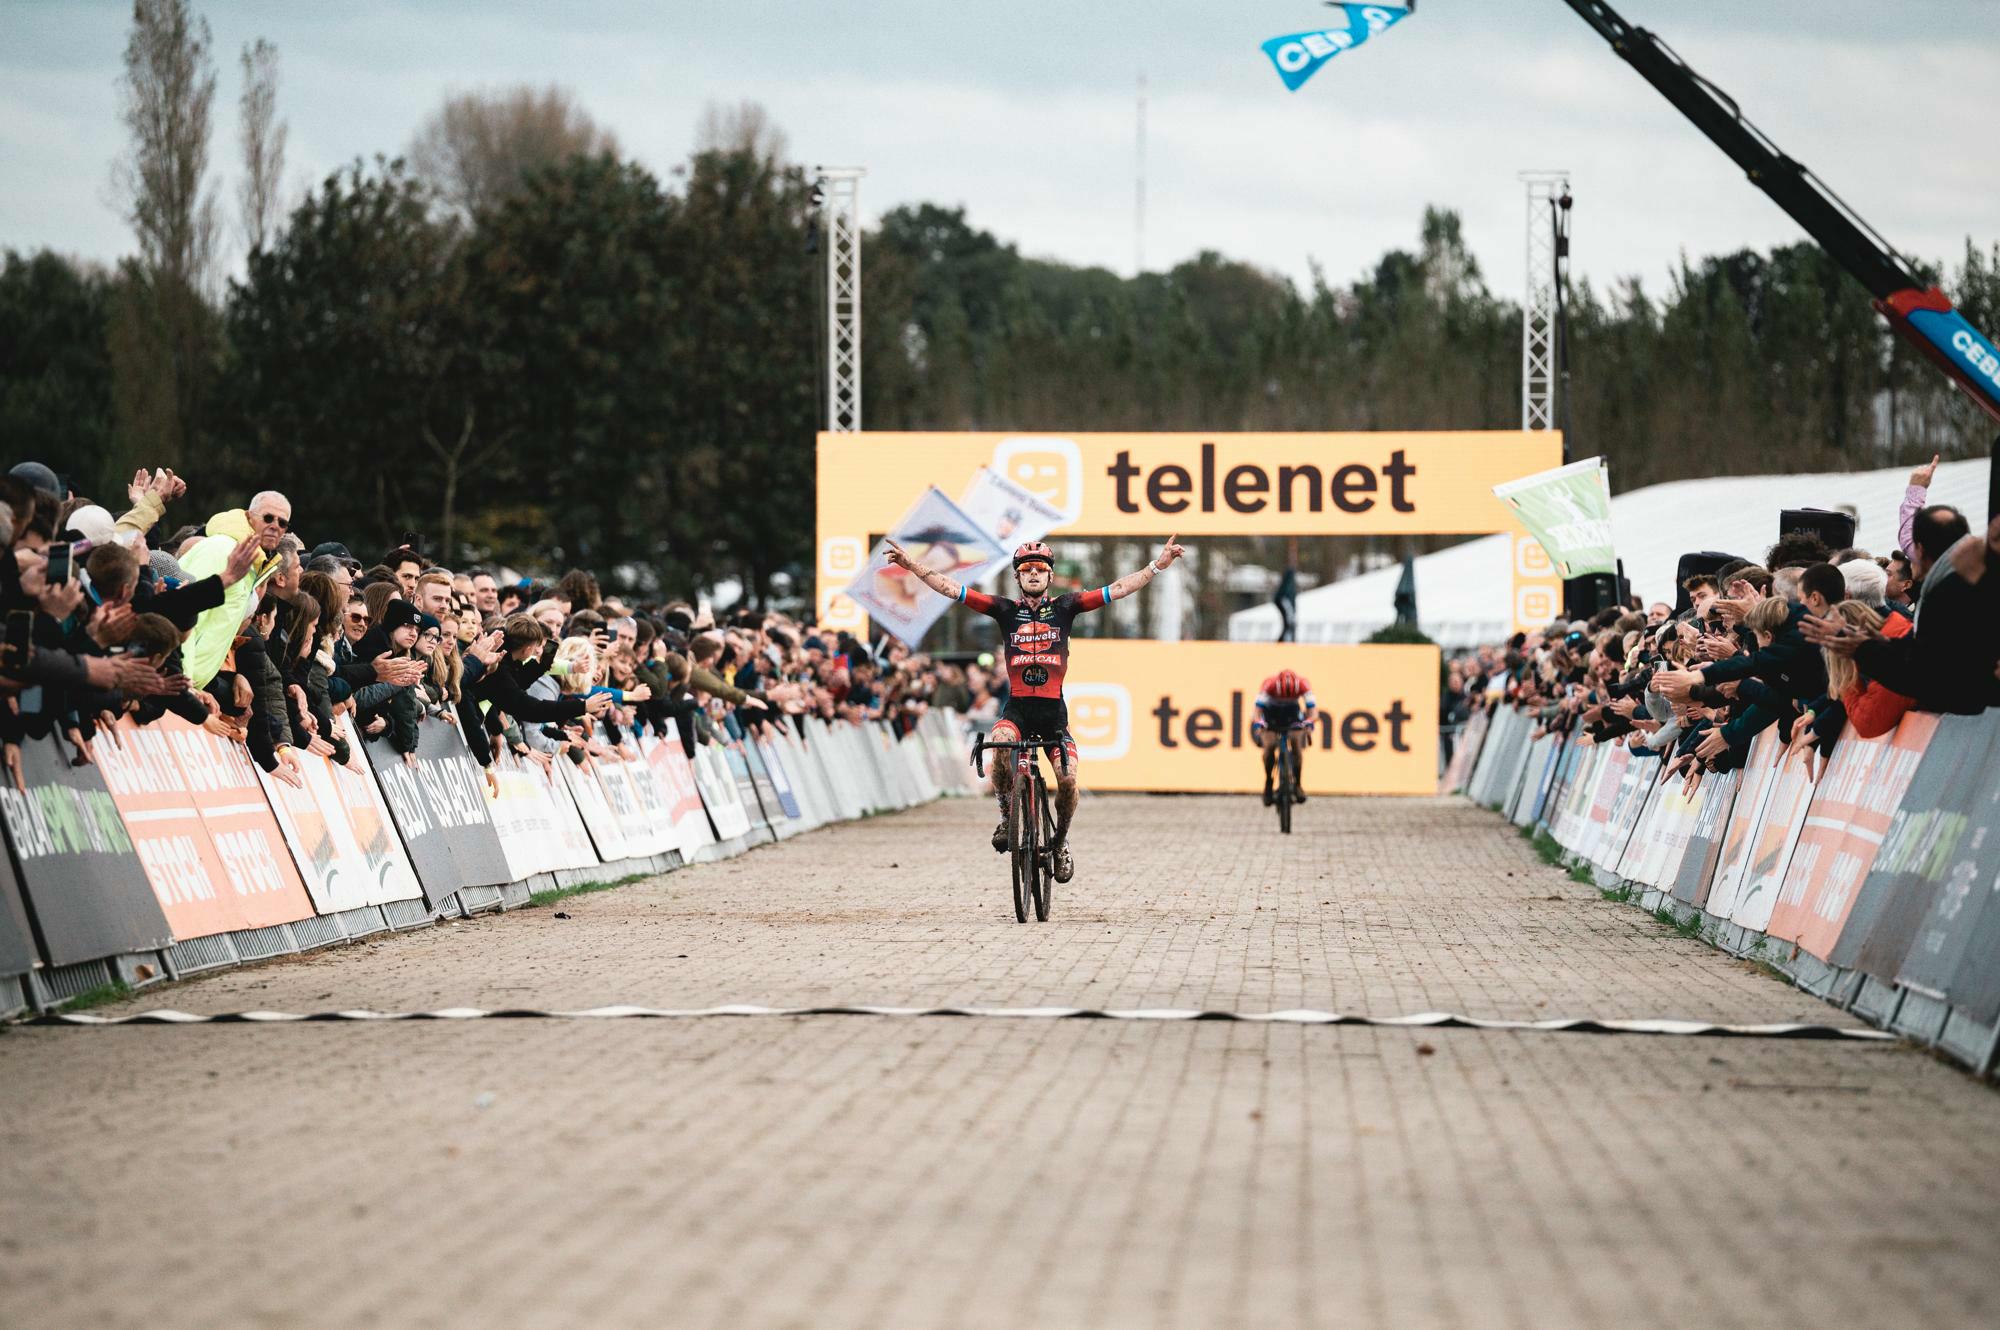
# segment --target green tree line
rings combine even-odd
[[[698,151],[663,180],[628,158],[556,89],[494,104],[480,136],[451,137],[481,106],[454,100],[415,145],[421,170],[387,156],[328,175],[281,214],[265,196],[246,217],[242,271],[223,284],[203,277],[196,245],[147,238],[216,230],[185,170],[134,170],[138,253],[113,268],[9,250],[0,269],[0,433],[11,455],[50,461],[84,494],[115,497],[138,464],[184,468],[204,513],[267,486],[286,489],[311,536],[348,538],[364,558],[416,531],[439,558],[544,570],[580,562],[637,591],[739,579],[755,599],[805,593],[810,576],[813,437],[822,422],[823,267],[810,180],[754,106],[706,117]],[[866,427],[915,430],[1341,430],[1517,427],[1519,419],[1520,307],[1489,290],[1451,209],[1426,209],[1412,240],[1345,285],[1316,272],[1307,286],[1212,252],[1136,278],[1024,256],[953,208],[921,203],[888,211],[863,240]],[[1862,289],[1809,244],[1685,260],[1657,292],[1635,278],[1572,292],[1570,424],[1576,455],[1606,455],[1617,488],[1714,474],[1855,469],[1984,452],[1987,430],[1937,374],[1891,338]],[[127,61],[136,167],[164,151],[137,129],[149,82],[200,92],[206,33],[180,0],[142,0]],[[1977,326],[2000,328],[2000,248],[1968,243],[1957,262],[1934,273]],[[243,58],[266,125],[249,159],[274,178],[276,51],[261,43]],[[1316,542],[1307,569],[1331,576],[1357,551],[1355,542]],[[462,142],[531,144],[469,165]],[[179,182],[167,205],[143,193],[147,178]]]

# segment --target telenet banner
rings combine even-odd
[[[1253,793],[1262,789],[1261,757],[1251,733],[1259,684],[1284,667],[1308,677],[1321,713],[1305,756],[1305,788],[1309,794],[1435,794],[1437,787],[1437,713],[1439,651],[1433,646],[1316,646],[1266,643],[1073,639],[1066,686],[1071,732],[1078,746],[1083,784],[1094,790]]]
[[[1517,530],[1517,521],[1493,487],[1561,464],[1561,435],[1550,430],[1331,433],[1107,433],[1053,434],[860,432],[817,436],[817,607],[828,626],[859,628],[866,615],[839,592],[866,564],[872,537],[889,531],[925,486],[961,495],[983,465],[1020,485],[1062,513],[1055,535],[1127,537],[1281,535],[1481,534]]]

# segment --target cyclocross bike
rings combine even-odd
[[[1036,752],[1047,748],[1062,753],[1061,740],[1026,737],[1017,742],[989,742],[982,735],[972,747],[972,761],[978,775],[984,777],[984,751],[1013,751],[1016,774],[1009,813],[1013,901],[1017,922],[1027,923],[1031,904],[1037,921],[1047,922],[1053,893],[1055,822],[1053,806]]]
[[[1291,731],[1288,727],[1279,731],[1275,760],[1278,778],[1274,799],[1282,834],[1290,834],[1292,823],[1292,808],[1297,799],[1292,756],[1292,745],[1295,741]]]

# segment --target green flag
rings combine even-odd
[[[1494,487],[1492,492],[1508,506],[1543,548],[1563,578],[1596,573],[1616,574],[1617,568],[1612,528],[1608,472],[1601,458],[1590,458]]]

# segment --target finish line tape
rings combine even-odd
[[[1605,1020],[1586,1018],[1527,1020],[1486,1019],[1441,1012],[1385,1017],[1302,1009],[1255,1013],[1177,1009],[1096,1010],[1066,1007],[995,1008],[989,1007],[899,1007],[863,1005],[780,1007],[735,1004],[695,1009],[665,1009],[623,1005],[564,1011],[458,1008],[421,1012],[346,1010],[300,1013],[254,1011],[203,1015],[159,1008],[121,1016],[52,1013],[34,1018],[27,1024],[78,1026],[240,1024],[334,1022],[458,1021],[482,1019],[550,1019],[573,1020],[844,1016],[1211,1022],[1423,1028],[1462,1028],[1502,1031],[1758,1038],[1894,1041],[1898,1036],[1874,1029],[1813,1024],[1723,1024],[1665,1019]]]

